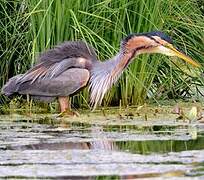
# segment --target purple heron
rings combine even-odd
[[[103,62],[99,61],[93,48],[86,43],[81,41],[67,41],[45,52],[40,55],[38,63],[24,74],[17,75],[9,79],[2,89],[2,91],[5,95],[9,96],[16,93],[21,94],[29,94],[32,98],[43,101],[50,102],[58,98],[61,112],[71,112],[71,109],[68,97],[75,94],[88,85],[90,93],[90,102],[94,110],[98,103],[100,105],[105,94],[119,78],[126,67],[131,63],[135,56],[146,53],[160,53],[169,56],[176,56],[197,67],[201,66],[189,57],[175,48],[170,37],[159,31],[143,33],[137,34],[130,34],[121,41],[120,50],[113,58]]]

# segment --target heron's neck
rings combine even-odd
[[[117,78],[123,71],[127,66],[128,65],[130,61],[133,57],[134,56],[133,53],[125,53],[119,52],[116,56],[111,59],[104,62],[102,63],[106,64],[104,65],[109,67],[108,71],[109,69],[110,76],[112,76],[112,78]]]
[[[91,71],[90,84],[89,88],[91,92],[91,96],[90,97],[91,103],[94,107],[95,108],[97,104],[101,104],[103,98],[108,89],[110,89],[114,83],[116,83],[121,74],[126,66],[127,66],[134,55],[133,53],[131,54],[119,52],[116,56],[109,60],[102,62],[96,63],[93,67]]]

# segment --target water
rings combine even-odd
[[[175,119],[164,119],[151,120],[146,121],[140,118],[135,118],[117,119],[97,116],[89,117],[91,121],[87,121],[87,118],[63,119],[43,115],[27,116],[13,114],[8,116],[4,115],[0,116],[0,179],[4,178],[43,179],[132,179],[136,178],[151,179],[204,179],[204,125],[200,123],[192,123],[173,120]]]

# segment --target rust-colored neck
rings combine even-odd
[[[129,63],[132,58],[134,57],[135,53],[136,52],[130,52],[132,53],[128,52],[130,53],[125,53],[119,56],[118,55],[118,59],[116,59],[116,64],[114,68],[111,72],[111,76],[114,77],[116,77],[122,73],[122,72]]]

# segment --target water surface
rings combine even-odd
[[[157,178],[156,179],[170,178],[179,179],[204,179],[204,125],[197,122],[191,123],[184,121],[178,121],[175,119],[156,117],[155,120],[145,120],[140,117],[130,117],[121,118],[109,116],[95,116],[83,118],[76,118],[72,119],[66,118],[57,118],[49,115],[35,115],[29,116],[14,114],[0,116],[0,178],[20,178],[29,179],[31,178],[44,179],[125,179],[142,178],[147,179]]]

